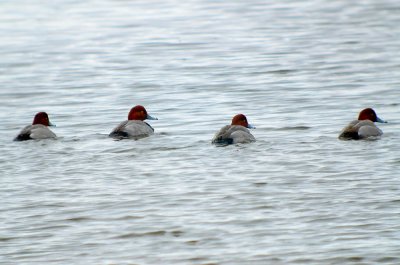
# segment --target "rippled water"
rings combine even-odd
[[[16,1],[0,2],[0,119],[0,170],[1,174],[0,197],[0,263],[9,264],[400,264],[400,138],[399,134],[400,66],[400,3],[396,1],[272,1],[90,1]],[[136,141],[114,141],[106,135],[127,116],[129,108],[141,103],[159,121],[149,121],[156,131],[154,136]],[[365,107],[374,107],[380,117],[390,122],[378,125],[384,132],[383,138],[375,141],[339,141],[337,137],[341,129]],[[210,144],[212,136],[237,113],[244,113],[257,128],[252,132],[258,141],[251,144],[216,147]],[[47,111],[57,127],[52,130],[61,138],[55,140],[17,142],[11,141],[22,127],[30,123],[37,111]]]

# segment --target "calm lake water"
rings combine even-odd
[[[169,1],[93,1],[40,1],[17,0],[0,2],[0,120],[0,180],[0,264],[194,264],[198,265],[253,264],[400,264],[400,113],[400,2],[367,0],[362,2],[317,0],[309,1],[213,1],[209,0]],[[106,136],[118,123],[125,120],[131,107],[139,103],[160,120],[148,122],[155,128],[155,135],[146,139],[116,141]],[[343,127],[365,107],[373,107],[388,124],[379,124],[385,135],[374,141],[341,141],[336,138]],[[211,146],[212,136],[237,113],[244,113],[257,129],[251,131],[258,142],[224,147]],[[11,141],[23,127],[31,123],[37,111],[46,111],[57,127],[52,129],[60,138],[55,140],[16,142]]]

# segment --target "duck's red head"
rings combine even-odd
[[[128,117],[128,120],[140,120],[142,121],[146,119],[155,120],[157,119],[149,115],[148,114],[146,110],[143,106],[139,105],[138,105],[134,107],[130,110]]]
[[[39,124],[45,125],[46,126],[50,126],[51,124],[49,120],[48,114],[45,112],[40,112],[36,114],[32,123],[32,125]]]
[[[380,119],[372,108],[366,108],[359,113],[358,120],[369,120],[373,122],[386,122]]]
[[[234,116],[232,120],[231,125],[239,125],[243,126],[247,128],[253,128],[250,124],[249,126],[247,119],[245,115],[241,114],[238,114]]]

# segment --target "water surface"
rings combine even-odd
[[[399,110],[400,58],[399,1],[364,1],[358,4],[347,1],[280,1],[276,3],[255,0],[247,1],[77,1],[61,0],[56,2],[15,0],[0,3],[0,48],[2,55],[0,66],[0,146],[1,198],[0,217],[0,263],[8,264],[400,264],[400,182],[398,175],[400,164]],[[159,121],[149,121],[156,131],[154,136],[136,141],[115,141],[107,137],[108,133],[126,117],[130,108],[141,103]],[[383,138],[373,141],[341,141],[336,139],[341,129],[365,107],[373,107],[380,117],[390,122],[378,125],[384,132]],[[244,113],[257,128],[252,131],[258,142],[220,148],[210,144],[213,135],[237,113]],[[57,127],[52,130],[60,137],[56,140],[13,142],[15,135],[32,120],[37,111],[46,111]]]

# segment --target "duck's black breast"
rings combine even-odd
[[[128,138],[129,136],[130,135],[126,132],[119,130],[118,131],[114,131],[109,134],[109,137],[116,138]]]
[[[361,139],[358,133],[359,132],[344,132],[339,135],[339,137],[340,139],[345,140],[357,140]]]
[[[214,144],[220,145],[224,145],[233,144],[233,139],[231,138],[227,138],[219,137],[215,139],[211,142]]]
[[[13,141],[19,141],[32,140],[33,138],[32,139],[29,132],[26,133],[21,133],[13,139],[15,140]]]

